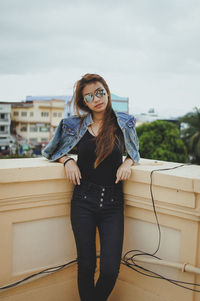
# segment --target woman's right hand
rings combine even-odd
[[[64,167],[65,169],[66,176],[69,181],[75,185],[80,185],[80,183],[81,175],[80,170],[76,162],[74,161],[76,160],[69,160],[65,165]]]

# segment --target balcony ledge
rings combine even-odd
[[[1,244],[0,253],[0,286],[13,282],[42,269],[68,262],[76,257],[75,244],[70,226],[70,203],[73,185],[66,180],[64,169],[62,163],[50,162],[43,157],[31,159],[0,159],[0,238]],[[128,180],[123,182],[125,201],[125,234],[123,250],[123,254],[130,249],[141,249],[151,253],[157,247],[158,235],[156,221],[153,211],[150,190],[150,175],[152,170],[156,170],[153,174],[153,193],[157,212],[162,234],[161,247],[157,255],[166,260],[200,266],[200,166],[194,165],[187,165],[171,170],[158,170],[180,166],[178,163],[141,159],[139,164],[133,166],[131,176]],[[194,292],[181,289],[161,280],[146,278],[123,266],[120,271],[118,283],[109,300],[116,300],[132,301],[134,295],[134,300],[164,300],[168,301],[177,300],[189,301],[198,300],[199,296]],[[170,276],[178,280],[200,283],[200,276],[179,272],[171,268],[164,271],[164,275]],[[78,295],[74,296],[74,291],[70,289],[73,283],[76,287],[76,264],[73,268],[67,268],[64,274],[70,283],[67,288],[72,301],[78,300]],[[1,295],[3,301],[28,300],[23,298],[23,288],[18,300],[12,292],[6,292]],[[60,300],[66,300],[66,290],[64,283]],[[97,250],[101,249],[97,231]],[[58,290],[60,283],[55,276]],[[52,288],[52,295],[56,293],[56,288]],[[35,290],[35,295],[38,295],[37,284]],[[49,298],[39,300],[52,300],[50,295]],[[35,300],[34,298],[28,297],[30,301]],[[47,293],[50,287],[47,283]]]
[[[62,164],[55,162],[51,162],[44,158],[27,158],[25,159],[2,159],[0,162],[1,163],[0,170],[0,183],[4,183],[24,181],[28,181],[58,179],[64,179],[65,175],[64,170]],[[182,167],[178,168],[174,170],[170,170],[158,171],[154,174],[154,184],[165,187],[198,193],[200,193],[200,166],[196,165],[188,165],[186,164]],[[140,182],[150,184],[150,174],[152,170],[157,170],[159,169],[172,168],[182,164],[180,163],[169,162],[163,161],[157,161],[145,159],[141,159],[139,164],[132,167],[133,172],[131,176],[130,181]]]

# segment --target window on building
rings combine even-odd
[[[58,117],[62,117],[62,112],[59,112],[58,115]]]
[[[41,112],[41,116],[44,117],[48,117],[49,116],[49,112]]]
[[[0,114],[0,119],[5,119],[5,114],[3,113]]]
[[[30,142],[34,144],[37,144],[38,143],[38,139],[36,138],[30,138],[29,141]]]
[[[25,117],[26,115],[27,117],[27,112],[26,111],[22,111],[21,114],[21,116]]]
[[[50,127],[48,126],[40,126],[39,129],[40,132],[49,132],[50,131]]]
[[[57,117],[57,112],[53,112],[53,117]]]
[[[30,112],[30,117],[33,117],[34,116],[34,112]]]
[[[46,138],[41,138],[41,142],[48,142],[48,139]]]
[[[27,125],[25,123],[24,125],[22,124],[20,129],[22,133],[23,132],[26,132],[27,130]]]
[[[30,132],[37,132],[38,128],[37,129],[37,125],[30,125]]]
[[[5,131],[5,126],[0,126],[0,131],[3,132]]]
[[[13,115],[14,113],[14,116],[19,116],[19,112],[18,111],[14,111]]]

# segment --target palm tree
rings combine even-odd
[[[182,128],[181,133],[182,138],[188,150],[188,153],[190,157],[191,162],[193,163],[200,164],[200,108],[194,107],[194,112],[190,112],[185,115],[179,119]]]

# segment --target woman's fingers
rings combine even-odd
[[[78,169],[78,172],[79,178],[82,178],[79,167]]]
[[[117,176],[115,183],[117,183],[121,180],[125,180],[129,178],[131,174],[131,170],[127,169],[119,168],[117,171],[116,178]]]
[[[69,173],[69,178],[67,179],[71,182],[69,183],[73,183],[73,177],[72,173]]]
[[[121,177],[121,172],[119,168],[117,171],[116,178],[115,184],[116,182],[116,184],[120,181]]]
[[[78,172],[77,171],[73,171],[72,174],[72,182],[74,185],[78,184],[80,180],[79,179]]]
[[[131,172],[127,170],[123,172],[122,173],[122,179],[124,180],[128,179],[131,173]]]
[[[71,176],[72,180],[72,182],[75,186],[76,184],[80,185],[80,177],[78,171],[74,171],[76,172],[72,173],[72,178]]]
[[[77,184],[80,185],[80,182],[81,176],[80,170],[77,165],[76,174],[75,172],[76,180]]]
[[[76,184],[80,185],[80,173],[77,171],[75,175],[76,179]]]
[[[66,176],[70,183],[71,183],[75,184],[73,185],[80,184],[80,180],[81,176],[80,170],[75,161],[70,161],[70,162],[66,164],[65,169]]]
[[[75,179],[75,175],[76,174],[72,173],[72,183],[75,184],[76,184]]]

